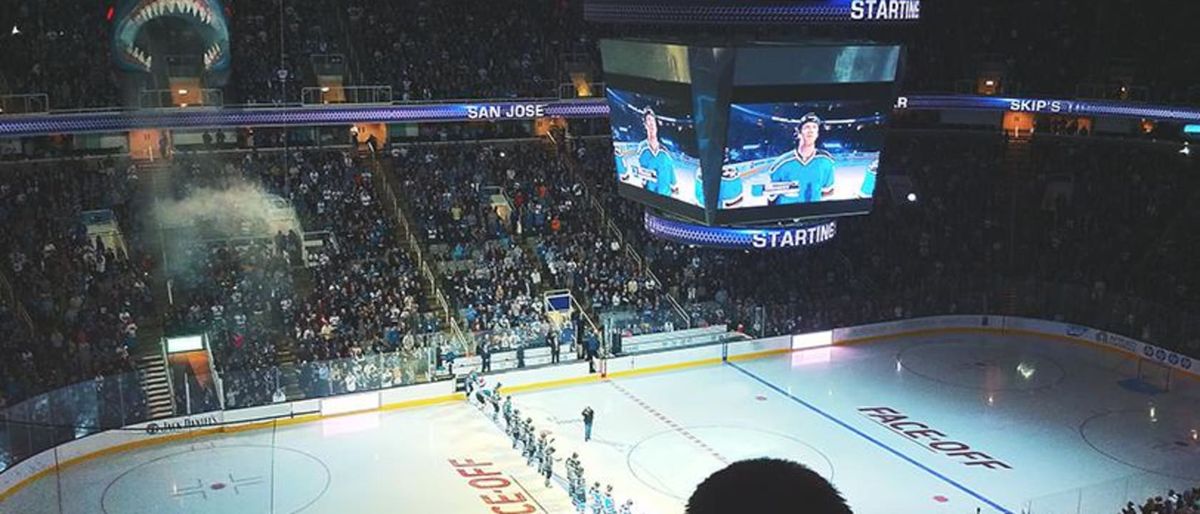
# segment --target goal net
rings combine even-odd
[[[1137,366],[1137,377],[1140,382],[1162,392],[1166,392],[1171,390],[1172,372],[1172,367],[1153,360],[1145,359],[1139,359]]]

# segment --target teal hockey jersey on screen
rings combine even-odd
[[[828,152],[818,149],[812,157],[805,160],[794,150],[778,157],[769,169],[771,181],[775,183],[795,182],[799,189],[779,196],[775,203],[780,204],[789,204],[813,202],[817,202],[821,200],[823,194],[832,192],[834,185],[834,160]]]

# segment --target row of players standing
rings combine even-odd
[[[537,430],[531,417],[522,418],[519,408],[513,407],[511,395],[501,398],[499,381],[488,390],[484,377],[473,371],[466,376],[465,387],[468,401],[474,400],[480,408],[485,409],[490,406],[492,420],[498,423],[501,416],[504,420],[504,429],[511,440],[513,449],[519,448],[528,465],[535,468],[544,479],[544,487],[550,487],[553,479],[554,467],[556,450],[553,444],[556,440],[548,430]],[[627,499],[618,510],[613,495],[613,487],[609,484],[602,492],[601,485],[597,480],[588,490],[584,476],[584,469],[576,451],[564,461],[568,494],[578,514],[586,513],[590,498],[592,514],[633,514],[633,500]],[[595,413],[590,407],[586,407],[581,413],[584,425],[584,440],[590,442]]]

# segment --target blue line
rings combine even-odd
[[[1001,512],[1005,514],[1014,514],[1012,512],[961,484],[945,476],[896,450],[876,439],[815,406],[791,394],[779,387],[739,366],[732,362],[725,362],[730,366],[760,383],[844,428],[869,441],[877,446],[910,463]]]

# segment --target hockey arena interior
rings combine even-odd
[[[0,514],[1195,514],[1200,510],[1200,144],[1200,2],[1028,0],[9,0],[0,11]]]

